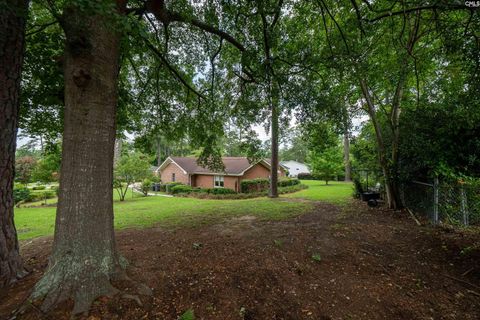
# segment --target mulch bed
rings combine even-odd
[[[362,202],[354,201],[344,208],[326,204],[317,204],[314,212],[283,221],[258,221],[253,215],[232,219],[215,225],[169,230],[158,228],[119,231],[117,235],[120,250],[129,261],[128,276],[153,288],[153,296],[140,296],[141,301],[135,301],[124,295],[101,298],[94,303],[87,319],[176,319],[187,310],[193,310],[196,319],[443,319],[480,319],[480,253],[478,249],[479,235],[424,226],[418,227],[405,213],[369,208]],[[46,266],[52,240],[48,237],[22,243],[24,256],[33,273],[14,286],[0,293],[0,315],[8,319],[12,311],[24,301]],[[71,305],[67,304],[47,316],[34,309],[16,319],[69,319]],[[130,288],[119,282],[119,287],[128,292]]]

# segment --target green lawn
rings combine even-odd
[[[313,207],[313,203],[294,201],[289,201],[285,198],[299,198],[322,201],[338,204],[345,204],[352,195],[352,187],[351,183],[332,182],[327,186],[321,181],[302,181],[302,183],[307,184],[309,188],[292,194],[284,195],[279,199],[262,198],[239,200],[207,200],[191,198],[178,198],[154,196],[144,197],[137,193],[128,192],[125,202],[118,201],[118,194],[114,191],[115,228],[120,229],[130,227],[148,227],[156,225],[165,227],[188,226],[195,226],[219,222],[228,218],[250,215],[260,219],[269,220],[283,219],[307,212]],[[41,236],[53,235],[56,207],[23,207],[15,209],[15,221],[20,241]]]
[[[115,215],[115,228],[120,229],[130,227],[147,227],[157,225],[166,227],[185,226],[193,226],[213,223],[228,218],[249,215],[255,216],[260,219],[271,220],[287,218],[307,212],[312,208],[312,204],[297,202],[289,202],[282,199],[272,199],[264,198],[240,200],[205,200],[190,198],[172,198],[155,196],[145,197],[139,197],[135,195],[133,198],[128,196],[125,202],[115,201],[114,205]],[[15,221],[18,233],[19,239],[23,240],[53,234],[56,207],[41,207],[33,208],[16,208],[15,213]]]
[[[322,201],[335,204],[344,204],[348,202],[348,200],[352,198],[353,190],[353,184],[349,182],[344,182],[332,181],[326,186],[325,181],[311,180],[302,180],[302,184],[306,184],[310,187],[295,193],[289,194],[284,195],[284,197],[291,198],[299,198],[318,201]]]

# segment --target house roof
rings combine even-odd
[[[279,162],[279,167],[283,168],[284,170],[288,170],[288,166],[287,168],[285,165],[284,166],[282,162]],[[270,160],[269,158],[265,158],[262,160],[270,166]]]
[[[162,164],[159,168],[160,171],[164,169],[169,163],[174,163],[178,166],[187,174],[213,174],[236,175],[242,175],[255,164],[260,163],[270,169],[270,164],[264,160],[259,161],[254,163],[249,162],[248,158],[244,157],[221,157],[225,168],[225,172],[217,172],[204,167],[197,164],[197,159],[194,157],[168,157]]]
[[[282,165],[287,168],[289,172],[291,175],[295,175],[299,173],[310,173],[310,171],[307,165],[303,163],[297,161],[291,160],[287,161],[282,161],[281,164]]]

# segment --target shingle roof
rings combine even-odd
[[[183,169],[189,174],[198,173],[220,173],[236,175],[242,173],[252,165],[246,157],[221,157],[225,168],[225,172],[216,172],[209,169],[201,166],[197,164],[197,159],[194,157],[171,157],[169,158]]]

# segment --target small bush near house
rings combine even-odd
[[[189,186],[183,185],[178,185],[171,188],[171,192],[172,194],[189,193],[201,194],[210,195],[226,195],[237,194],[236,192],[230,189],[226,188],[198,188],[200,187],[193,188]]]
[[[241,192],[244,193],[249,193],[260,192],[266,190],[268,190],[269,186],[269,179],[259,178],[258,179],[244,180],[241,181]]]
[[[238,193],[233,190],[226,188],[206,188],[206,193],[211,194],[221,195],[222,194],[235,194]]]
[[[193,192],[193,188],[189,186],[181,184],[179,185],[172,186],[169,188],[167,188],[171,194],[189,193]]]
[[[175,186],[179,185],[183,185],[182,183],[178,182],[171,182],[163,184],[160,187],[160,191],[164,192],[171,193],[170,189]]]
[[[45,185],[42,185],[38,186],[32,187],[32,190],[45,190],[46,188],[46,186]]]
[[[268,190],[258,192],[244,193],[237,193],[230,189],[215,188],[205,189],[201,189],[195,188],[189,193],[184,193],[178,194],[178,196],[187,197],[192,197],[200,199],[216,199],[221,200],[244,199],[248,199],[260,197],[264,197],[268,195]],[[279,187],[278,191],[280,195],[281,194],[291,193],[302,190],[308,188],[308,186],[301,184],[297,184],[291,186],[283,187]],[[218,193],[221,192],[215,190],[230,190],[228,191],[222,191],[225,193]]]
[[[265,196],[267,195],[267,192],[257,193],[244,193],[222,194],[216,194],[204,192],[190,192],[192,193],[188,193],[178,194],[178,196],[185,197],[191,197],[199,199],[208,199],[221,200],[244,199],[248,199]]]
[[[245,180],[241,181],[241,193],[253,193],[265,191],[269,189],[270,183],[268,179],[258,178],[259,179]],[[283,178],[278,181],[278,187],[284,187],[296,185],[300,184],[299,180],[295,178]]]
[[[283,178],[278,181],[278,187],[283,187],[292,186],[300,184],[300,181],[296,178]]]

